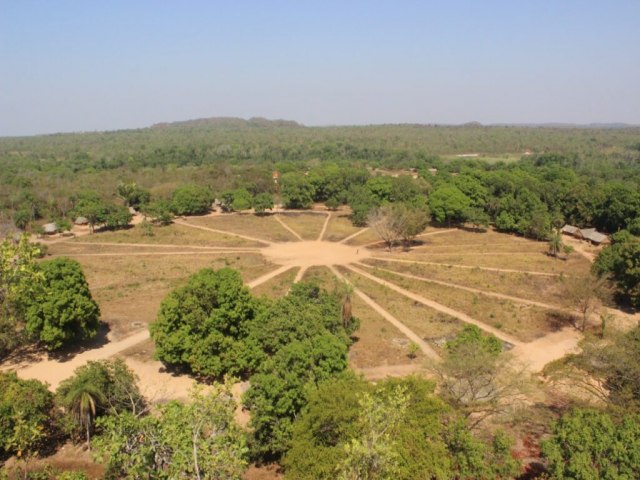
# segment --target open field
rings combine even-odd
[[[324,236],[324,241],[339,242],[363,229],[361,227],[353,226],[352,222],[347,214],[337,212],[332,214],[331,218]]]
[[[321,232],[327,216],[326,214],[316,213],[292,212],[284,212],[278,214],[279,218],[288,226],[301,236],[305,240],[317,240]]]
[[[451,338],[462,329],[463,324],[459,320],[420,304],[402,296],[384,286],[378,284],[355,273],[340,269],[343,274],[359,289],[426,341],[430,343],[433,348],[439,350],[443,340]]]
[[[508,300],[494,298],[484,295],[422,281],[405,278],[391,273],[373,269],[372,273],[380,278],[391,282],[407,290],[469,315],[477,320],[513,336],[525,342],[533,340],[568,325],[565,315],[535,306],[516,303]]]
[[[142,256],[130,256],[118,255],[106,257],[94,255],[96,246],[84,245],[82,251],[77,244],[74,248],[76,255],[69,253],[65,254],[80,262],[87,278],[92,294],[100,307],[103,321],[107,323],[115,337],[123,336],[132,331],[139,330],[155,319],[161,302],[167,293],[182,283],[192,274],[203,268],[211,268],[218,269],[226,266],[239,270],[245,282],[252,280],[276,268],[257,253],[211,253],[199,251],[194,253],[189,252],[185,255],[158,255],[153,252]],[[65,248],[64,244],[51,245],[51,254],[64,253]]]
[[[463,269],[448,266],[390,262],[379,260],[367,259],[363,263],[384,269],[391,270],[406,274],[410,274],[428,279],[446,282],[468,287],[527,299],[540,300],[553,305],[561,306],[564,300],[564,286],[562,277],[533,275],[522,273],[499,272],[484,270],[479,268]]]
[[[294,241],[298,240],[293,234],[288,231],[271,215],[259,216],[251,214],[227,214],[225,215],[216,215],[197,217],[189,217],[186,221],[190,224],[202,226],[217,230],[221,230],[235,233],[269,241],[280,242]]]
[[[259,296],[263,295],[274,298],[285,296],[289,290],[299,269],[295,268],[290,269],[259,285],[252,289],[252,294]]]
[[[228,247],[258,247],[259,243],[244,239],[231,235],[220,234],[213,232],[199,230],[176,224],[165,226],[153,227],[153,236],[145,236],[142,228],[138,226],[123,230],[99,232],[79,237],[74,241],[81,242],[139,243],[150,244],[167,244],[205,246]]]

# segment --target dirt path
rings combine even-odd
[[[177,255],[218,255],[236,253],[258,253],[259,251],[252,249],[245,249],[223,250],[217,251],[213,249],[209,251],[167,251],[145,252],[132,252],[110,253],[75,253],[71,252],[62,254],[53,254],[47,256],[52,258],[59,257],[114,257],[137,256],[154,256]]]
[[[280,217],[280,215],[274,215],[275,220],[284,228],[297,238],[298,240],[303,241],[303,238],[294,230],[286,224],[285,223]]]
[[[528,368],[534,372],[540,372],[548,363],[559,359],[570,353],[575,353],[579,351],[578,343],[583,337],[581,333],[573,328],[566,328],[557,332],[551,333],[531,342],[515,346],[511,351],[515,357],[523,361]]]
[[[352,286],[354,293],[358,295],[364,302],[400,331],[408,338],[416,344],[425,355],[433,360],[440,360],[439,355],[419,336],[410,329],[407,326],[385,310],[365,293],[358,289],[335,269],[335,267],[331,266],[329,268],[336,277]]]
[[[174,223],[180,225],[192,228],[208,231],[215,233],[233,236],[260,243],[265,244],[272,245],[275,243],[270,241],[258,238],[222,230],[215,229],[208,227],[192,224],[183,220],[174,219]]]
[[[272,271],[247,283],[248,288],[253,288],[261,284],[266,282],[280,274],[285,272],[294,267],[290,265],[284,265],[275,270]]]
[[[74,370],[90,361],[102,360],[113,356],[148,339],[150,335],[147,328],[141,331],[117,341],[112,341],[100,347],[80,353],[67,361],[46,358],[41,361],[24,366],[22,365],[5,365],[4,368],[11,369],[16,369],[19,377],[26,379],[37,379],[49,383],[51,389],[55,389],[61,381],[71,376]]]
[[[478,266],[454,264],[434,262],[401,259],[390,257],[384,257],[372,256],[371,259],[385,261],[389,262],[404,263],[426,265],[433,266],[457,268],[461,269],[490,271],[494,272],[511,273],[534,275],[552,277],[557,277],[563,275],[562,274],[547,272],[508,269],[493,267],[482,267]]]
[[[594,262],[597,256],[598,255],[585,249],[585,245],[579,240],[571,238],[565,235],[563,237],[563,242],[568,245],[572,247],[578,253],[584,257],[592,263]]]
[[[330,220],[333,214],[329,213],[327,215],[321,231],[319,235],[317,240],[320,241],[323,239],[325,234]]]
[[[344,244],[362,234],[368,230],[369,230],[368,226],[367,228],[364,228],[354,233],[339,241],[338,243]]]
[[[455,229],[450,229],[432,232],[428,232],[421,234],[417,235],[416,238],[421,237],[434,235],[438,235],[451,232],[457,231],[457,229],[453,228]],[[368,244],[363,245],[363,247],[371,247],[380,244],[384,243],[384,242],[380,240],[378,241],[372,242]]]
[[[547,309],[554,310],[564,310],[562,307],[526,299],[496,292],[487,291],[471,287],[463,286],[458,284],[442,281],[399,272],[391,270],[360,263],[356,265],[370,269],[375,269],[397,275],[406,278],[437,284],[443,286],[462,290],[483,295],[507,300],[527,305],[536,306]]]
[[[259,251],[261,247],[230,247],[210,246],[175,244],[161,244],[139,243],[128,243],[106,242],[72,242],[72,245],[95,246],[131,247],[152,248],[175,248],[199,250],[209,250],[213,249],[218,250],[234,250],[241,248],[244,250],[254,250]]]
[[[394,284],[379,278],[365,271],[347,264],[346,268],[368,279],[376,282],[404,296],[431,308],[461,320],[462,322],[475,325],[485,331],[493,334],[500,339],[513,345],[520,345],[522,342],[511,336],[499,330],[473,318],[466,314],[455,310],[404,289]]]
[[[293,283],[297,283],[301,281],[304,276],[305,273],[308,269],[308,267],[304,266],[302,267],[300,267],[294,279]]]

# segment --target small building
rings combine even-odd
[[[561,230],[562,233],[571,236],[580,240],[584,240],[589,242],[595,245],[602,245],[610,243],[610,239],[607,235],[597,231],[595,228],[587,228],[581,229],[575,226],[570,225],[564,225]]]
[[[79,216],[81,217],[77,217],[74,222],[75,225],[87,225],[89,222],[87,218],[85,217]]]
[[[56,224],[54,223],[47,223],[42,226],[43,232],[46,234],[50,235],[55,234],[58,232],[58,228]]]
[[[583,239],[595,245],[602,245],[610,243],[610,240],[608,236],[598,231],[594,228],[589,228],[587,229],[581,229],[580,231]]]

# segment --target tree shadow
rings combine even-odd
[[[87,351],[99,348],[109,343],[108,334],[110,331],[110,326],[106,323],[101,321],[97,332],[96,336],[91,339],[69,346],[57,351],[48,353],[50,358],[60,362],[66,362],[71,360],[77,355]]]
[[[546,322],[551,331],[555,332],[559,331],[568,326],[576,327],[577,323],[577,318],[572,314],[564,312],[558,311],[550,311],[546,316]]]

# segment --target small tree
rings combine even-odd
[[[471,420],[471,427],[474,427],[490,416],[514,407],[522,397],[528,382],[528,376],[524,368],[513,367],[511,359],[502,352],[502,344],[494,335],[485,335],[476,325],[467,325],[457,337],[448,343],[442,361],[432,367],[439,380],[439,385],[443,399],[462,412]]]
[[[131,207],[138,209],[142,206],[148,204],[150,200],[150,192],[140,187],[134,182],[127,183],[120,180],[116,188],[116,193],[124,202],[126,207]]]
[[[430,214],[427,206],[419,207],[409,206],[405,204],[398,204],[393,207],[394,214],[397,215],[396,226],[399,235],[406,247],[410,246],[418,235],[423,232],[429,223],[430,218]]]
[[[256,195],[253,199],[253,204],[254,210],[257,215],[261,215],[265,214],[266,210],[272,210],[274,206],[273,196],[270,193],[264,192]]]
[[[201,215],[209,212],[214,198],[213,194],[209,188],[193,184],[189,184],[178,187],[172,194],[171,204],[173,213],[177,215]]]
[[[610,294],[607,280],[603,278],[598,278],[592,274],[586,277],[569,277],[564,280],[565,286],[563,298],[566,306],[580,315],[579,329],[584,332],[591,316],[596,315],[602,307],[603,301],[607,300]]]
[[[391,206],[387,205],[373,209],[369,214],[367,218],[367,224],[371,229],[384,243],[389,251],[390,251],[394,243],[400,238],[401,224],[402,219],[394,209]]]

